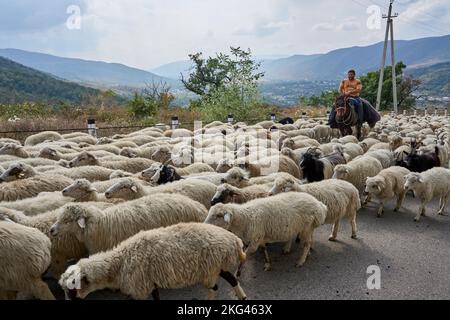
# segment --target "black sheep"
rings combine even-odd
[[[300,164],[300,169],[302,170],[304,178],[309,182],[317,182],[321,181],[325,179],[325,166],[334,168],[335,165],[340,164],[345,164],[346,161],[342,153],[339,152],[320,158],[320,154],[311,150],[303,155],[303,158]]]
[[[162,164],[158,171],[154,174],[159,174],[159,178],[157,182],[158,185],[167,183],[183,179],[176,171],[174,167],[163,164]]]
[[[420,173],[428,170],[434,167],[438,167],[441,166],[439,156],[438,158],[439,150],[436,145],[434,153],[428,153],[418,154],[414,148],[410,154],[405,153],[406,157],[404,161],[400,161],[399,165],[407,168],[412,172],[416,172]]]
[[[294,120],[290,117],[288,117],[281,119],[279,122],[279,123],[284,125],[287,124],[294,124]]]

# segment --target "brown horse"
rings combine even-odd
[[[342,136],[350,135],[354,134],[353,133],[352,127],[355,126],[357,131],[357,137],[359,141],[361,137],[361,129],[362,125],[358,122],[358,115],[354,108],[350,105],[348,101],[349,97],[345,95],[338,95],[335,100],[335,105],[336,117],[335,119]]]

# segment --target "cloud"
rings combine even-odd
[[[362,24],[353,17],[349,17],[351,18],[347,18],[343,19],[343,22],[324,22],[313,25],[312,30],[315,31],[322,31],[326,32],[335,31],[356,31],[360,29]]]
[[[187,59],[188,54],[201,51],[206,55],[213,55],[217,52],[226,51],[232,46],[251,48],[254,55],[276,55],[307,54],[325,52],[340,47],[371,44],[383,40],[385,29],[371,30],[366,29],[367,7],[371,4],[385,2],[381,0],[366,0],[350,1],[344,5],[337,1],[322,0],[312,1],[284,0],[169,0],[165,1],[151,0],[20,0],[12,1],[0,0],[0,46],[18,48],[80,58],[123,63],[145,69],[149,69],[165,63]],[[396,38],[401,39],[437,35],[432,29],[447,29],[444,22],[450,20],[449,13],[450,4],[448,0],[397,0],[394,7],[401,15],[395,22]],[[80,5],[82,13],[81,30],[68,30],[65,24],[68,17],[66,9],[71,4]]]
[[[342,31],[356,31],[360,29],[361,27],[361,23],[355,19],[353,18],[351,18],[346,21],[343,22],[337,26],[337,30]]]
[[[325,23],[319,23],[313,26],[312,29],[314,31],[330,31],[335,29],[335,25],[331,23],[327,22],[323,22]]]
[[[243,27],[236,29],[233,33],[233,35],[242,36],[249,36],[266,37],[272,35],[277,32],[281,31],[284,28],[289,27],[290,23],[286,21],[279,21],[271,22],[259,21],[250,26]]]
[[[0,8],[0,33],[13,33],[36,32],[40,30],[45,30],[60,25],[64,25],[69,16],[66,11],[70,5],[78,5],[83,11],[85,8],[84,0],[60,0],[56,1],[52,0],[42,0],[38,1],[32,0],[21,0],[19,1],[2,1]]]

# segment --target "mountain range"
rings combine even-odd
[[[40,102],[50,104],[60,103],[79,104],[87,103],[90,99],[100,96],[102,91],[92,88],[88,88],[75,83],[59,79],[52,75],[44,73],[17,63],[5,58],[0,57],[0,103],[7,104],[11,104],[27,102]]]
[[[324,54],[302,55],[294,55],[287,58],[262,60],[262,69],[265,73],[264,81],[331,81],[341,79],[345,76],[348,69],[356,69],[359,74],[363,74],[374,70],[379,69],[383,47],[383,43],[381,42],[368,46],[358,46],[334,50]],[[450,35],[445,36],[424,38],[412,40],[399,40],[395,41],[395,49],[396,61],[403,61],[407,66],[412,68],[422,66],[427,66],[442,62],[450,61]],[[190,68],[190,61],[178,61],[161,66],[152,70],[156,74],[170,78],[179,79],[180,72],[184,72]],[[388,50],[387,61],[391,62],[390,50]]]
[[[156,75],[150,72],[131,67],[121,64],[70,58],[58,57],[58,56],[15,49],[0,49],[0,55],[21,64],[40,71],[52,74],[60,78],[75,82],[100,88],[120,86],[137,87],[141,87],[153,81],[164,81],[170,83],[174,83],[175,81]]]
[[[317,94],[321,91],[334,87],[339,79],[344,78],[348,69],[356,69],[359,75],[379,69],[383,43],[380,42],[369,46],[360,46],[338,49],[322,54],[283,56],[276,56],[256,57],[257,62],[261,62],[261,69],[266,73],[263,79],[262,94],[273,102],[279,102],[286,105],[296,103],[299,95]],[[41,72],[55,80],[64,80],[74,82],[86,86],[102,89],[110,88],[121,94],[127,95],[151,82],[165,82],[170,85],[176,95],[187,96],[180,81],[180,72],[187,76],[192,66],[190,60],[178,61],[160,66],[149,71],[138,69],[121,64],[60,57],[52,55],[15,49],[0,49],[0,56]],[[448,96],[449,81],[448,77],[450,57],[450,35],[411,40],[399,40],[395,42],[396,56],[396,61],[402,61],[408,66],[407,71],[411,75],[419,77],[424,84],[423,91],[431,95]],[[9,91],[0,85],[0,92],[6,93]],[[386,61],[390,62],[389,49]],[[26,81],[25,76],[21,81]]]

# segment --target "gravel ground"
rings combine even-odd
[[[358,240],[350,239],[351,231],[350,224],[346,222],[342,223],[337,243],[327,241],[331,228],[328,224],[316,229],[314,250],[303,267],[299,269],[294,267],[300,248],[298,244],[293,245],[291,254],[286,256],[281,254],[282,244],[270,245],[269,250],[272,260],[272,272],[263,272],[263,252],[254,253],[246,264],[241,277],[242,286],[250,299],[369,299],[450,299],[450,216],[436,216],[438,202],[434,201],[427,209],[427,216],[417,223],[413,219],[418,209],[418,200],[408,196],[402,209],[397,213],[393,213],[394,203],[388,204],[382,218],[376,218],[376,203],[372,203],[358,213]],[[206,298],[207,290],[200,286],[176,290],[160,290],[161,299],[177,299],[181,300],[202,299]],[[370,265],[378,265],[381,270],[381,289],[369,290],[366,285],[367,278],[371,275],[365,272]],[[90,294],[87,299],[127,299],[127,297],[117,292],[105,290]],[[221,280],[219,284],[219,299],[234,299],[234,294],[228,284]],[[57,297],[63,299],[63,294],[55,281],[49,281],[50,287]]]

